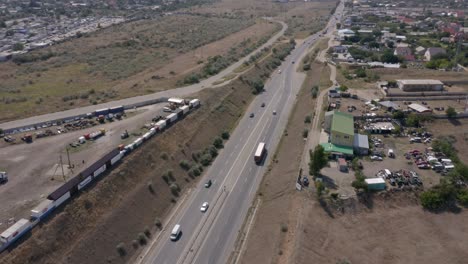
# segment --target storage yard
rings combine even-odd
[[[126,146],[117,146],[120,141],[119,131],[123,126],[130,130],[135,130],[135,125],[151,116],[163,113],[158,106],[148,107],[147,112],[119,122],[111,123],[104,127],[111,131],[107,140],[95,141],[100,137],[105,135],[105,129],[87,133],[91,129],[76,131],[45,139],[41,139],[33,144],[25,144],[10,146],[3,146],[1,161],[5,161],[5,167],[8,171],[9,181],[0,190],[1,199],[12,203],[2,203],[2,224],[9,225],[14,224],[1,234],[2,250],[28,231],[44,218],[74,195],[102,176],[105,172],[111,170],[123,158],[157,133],[161,133],[190,112],[199,107],[200,103],[198,99],[189,101],[179,99],[179,104],[170,103],[172,113],[163,118],[157,115],[160,120],[155,123],[150,123],[145,134]],[[70,167],[61,157],[61,153],[67,145],[66,140],[72,138],[79,139],[78,144],[91,140],[93,144],[71,156]],[[107,110],[96,110],[96,115],[99,120],[105,115],[107,120],[113,114]],[[46,149],[49,155],[41,155],[44,159],[42,163],[38,157],[33,157],[31,153],[40,153],[40,149]],[[26,166],[18,166],[18,162],[30,159],[35,161]],[[55,160],[49,158],[54,156],[60,156],[61,165],[57,164]],[[25,153],[23,157],[17,155],[18,151]],[[89,155],[99,159],[96,160],[88,159]],[[8,160],[12,155],[17,158]],[[33,181],[35,188],[30,189]],[[55,147],[47,147],[52,143]],[[58,145],[55,140],[61,140]],[[27,175],[22,177],[18,175]]]

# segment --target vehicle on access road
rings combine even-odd
[[[204,213],[205,212],[207,211],[209,206],[208,202],[204,202],[201,207],[200,210],[200,211]]]

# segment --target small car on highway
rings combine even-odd
[[[250,118],[253,118],[254,117],[254,113],[251,113],[250,116]]]
[[[205,183],[205,188],[209,188],[212,184],[212,182],[213,181],[209,180]]]
[[[273,115],[276,115],[276,111],[273,111]]]
[[[262,102],[261,107],[265,107],[265,103],[263,103]]]
[[[209,206],[208,202],[204,202],[201,207],[200,210],[202,212],[206,212]]]

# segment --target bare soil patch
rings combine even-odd
[[[336,214],[333,219],[327,214],[316,200],[304,197],[302,205],[305,206],[304,214],[300,216],[305,223],[297,230],[297,237],[299,246],[296,250],[297,258],[292,263],[337,263],[342,260],[351,263],[465,263],[468,253],[463,247],[467,242],[468,223],[464,220],[468,216],[468,212],[464,210],[458,214],[448,213],[436,214],[424,211],[417,203],[417,197],[412,193],[396,193],[389,195],[383,193],[373,197],[373,205],[371,209],[353,200],[345,201],[344,214]]]

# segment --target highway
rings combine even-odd
[[[175,211],[155,241],[141,255],[137,263],[171,264],[176,263],[192,263],[209,264],[226,263],[233,249],[237,236],[263,176],[279,142],[301,86],[305,78],[304,74],[296,72],[296,67],[302,58],[319,37],[318,33],[309,37],[288,56],[280,68],[282,72],[275,71],[265,85],[265,92],[256,97],[232,134],[231,137],[202,180]],[[269,151],[264,164],[259,166],[254,163],[253,156],[259,142],[265,142]],[[175,224],[181,224],[182,235],[179,240],[174,242],[169,239],[170,232]],[[211,205],[206,213],[199,212],[203,202],[207,202]],[[326,29],[335,29],[335,19],[333,15]],[[204,183],[209,179],[213,180],[213,185],[209,188],[205,188]],[[336,10],[341,13],[343,9],[343,3]],[[253,118],[249,117],[250,113],[256,114]],[[266,104],[264,108],[260,107],[263,102]],[[272,111],[277,111],[275,116]]]
[[[131,105],[142,102],[165,97],[183,97],[200,91],[206,88],[213,88],[220,87],[230,82],[231,80],[222,83],[218,85],[213,85],[214,82],[221,80],[232,73],[253,55],[260,51],[264,48],[270,46],[282,36],[287,29],[287,25],[281,21],[273,21],[282,24],[282,29],[268,40],[267,42],[246,56],[217,74],[201,81],[199,83],[174,89],[154,93],[145,95],[132,97],[105,103],[83,107],[58,112],[35,116],[3,123],[0,124],[0,128],[5,130],[22,127],[29,127],[35,124],[51,121],[84,114],[92,112],[98,109],[108,108],[123,105]]]

